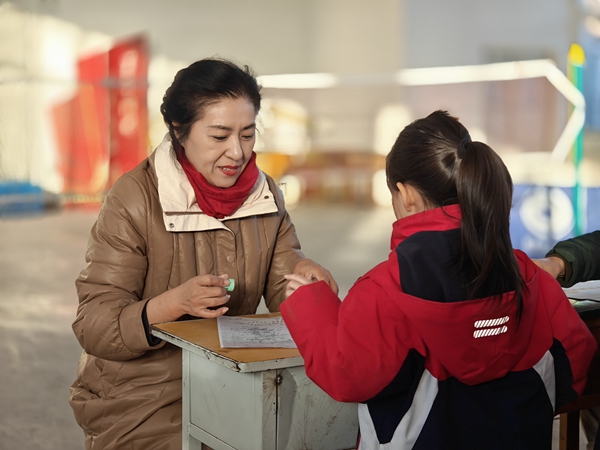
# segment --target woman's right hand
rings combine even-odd
[[[286,299],[298,289],[299,287],[313,283],[315,281],[298,274],[287,274],[283,276],[288,282],[286,289],[285,296]]]
[[[226,274],[219,276],[206,274],[193,277],[179,286],[163,293],[149,301],[146,308],[146,313],[150,324],[173,321],[186,314],[202,318],[213,318],[221,316],[227,312],[228,308],[224,306],[217,309],[209,309],[225,304],[230,298],[225,289],[229,284],[229,280]]]
[[[225,304],[230,298],[225,288],[229,283],[227,275],[216,276],[212,275],[201,275],[192,278],[178,287],[180,290],[178,301],[182,311],[182,315],[187,314],[198,317],[207,318],[217,317],[222,315],[229,309],[226,307],[213,310],[207,308],[219,306]]]

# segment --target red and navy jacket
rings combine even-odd
[[[345,402],[357,402],[361,437],[359,449],[479,449],[551,449],[553,418],[558,407],[575,399],[585,386],[587,369],[596,348],[596,342],[555,280],[535,265],[523,252],[515,251],[524,281],[522,316],[517,320],[515,292],[492,292],[485,298],[467,300],[465,275],[459,272],[461,211],[457,204],[416,214],[394,222],[390,257],[359,279],[341,302],[324,281],[301,287],[281,305],[282,315],[304,359],[307,376],[334,399]]]

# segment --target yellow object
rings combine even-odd
[[[290,165],[290,157],[287,155],[279,153],[259,152],[257,155],[256,163],[262,171],[266,173],[276,180],[278,180],[283,175]]]
[[[584,65],[585,61],[585,53],[582,47],[578,44],[572,44],[569,51],[568,55],[568,59],[571,64],[578,65]]]

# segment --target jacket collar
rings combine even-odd
[[[448,206],[431,209],[397,220],[393,225],[391,241],[391,250],[395,249],[403,240],[416,233],[422,231],[444,231],[460,227],[462,216],[461,210],[459,204],[454,204]]]
[[[259,176],[249,196],[235,213],[222,219],[218,219],[208,216],[201,211],[197,204],[194,191],[185,174],[179,162],[174,157],[170,140],[168,133],[155,151],[155,167],[158,183],[158,192],[163,214],[164,223],[167,231],[175,232],[190,231],[203,231],[213,229],[228,229],[222,222],[233,219],[237,219],[250,216],[273,213],[278,211],[273,194],[269,188],[265,174],[259,170]]]

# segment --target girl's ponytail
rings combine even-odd
[[[462,214],[461,235],[462,239],[463,261],[469,261],[475,269],[476,275],[469,286],[470,298],[479,297],[483,286],[487,292],[505,292],[513,288],[516,292],[519,315],[522,307],[522,279],[518,263],[514,255],[509,232],[509,225],[513,188],[511,177],[501,158],[486,144],[463,139],[458,145],[457,154],[459,160],[456,178],[456,191]]]

